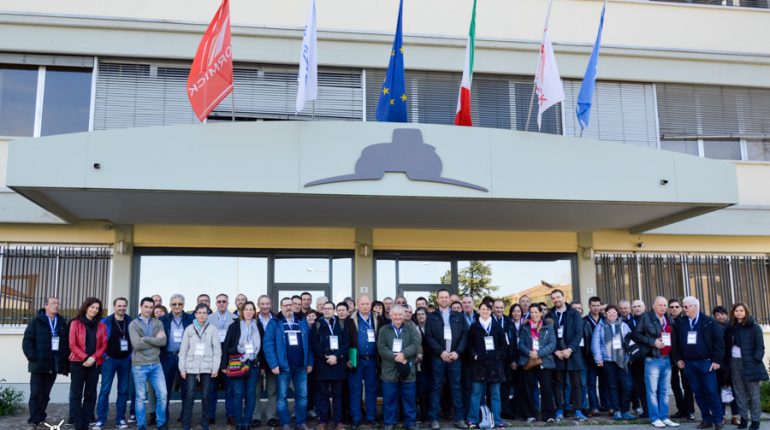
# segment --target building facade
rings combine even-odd
[[[21,387],[27,379],[19,345],[24,324],[50,293],[61,296],[63,312],[72,314],[85,296],[129,297],[133,309],[143,295],[182,292],[190,305],[199,293],[281,297],[304,291],[338,300],[352,295],[424,297],[443,285],[462,291],[465,277],[480,264],[490,269],[490,294],[514,300],[524,293],[538,300],[556,286],[583,303],[596,294],[606,300],[697,295],[706,309],[745,300],[763,324],[770,324],[770,49],[770,11],[762,0],[708,4],[609,0],[591,123],[581,139],[574,108],[603,4],[599,1],[556,0],[550,26],[567,101],[546,112],[542,129],[526,124],[535,64],[547,2],[491,0],[478,5],[472,128],[452,127],[472,2],[404,2],[404,39],[409,120],[407,124],[381,124],[373,121],[395,26],[398,1],[344,0],[319,4],[319,100],[298,114],[293,111],[306,1],[274,3],[231,2],[235,90],[201,125],[193,115],[184,90],[190,62],[217,2],[138,1],[127,4],[40,0],[22,3],[1,0],[0,9],[0,186],[0,258],[2,265],[0,348],[5,348],[0,377]],[[56,387],[57,399],[66,399],[66,381]]]

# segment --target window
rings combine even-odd
[[[12,245],[0,247],[0,260],[2,268],[0,279],[0,323],[7,325],[22,325],[34,318],[38,309],[42,308],[48,296],[57,296],[60,301],[60,313],[69,319],[75,316],[85,297],[96,297],[101,299],[106,309],[109,299],[110,266],[112,255],[111,249],[106,247],[94,247],[22,246]]]
[[[741,160],[741,145],[739,140],[704,140],[703,145],[704,153],[704,157],[713,159],[736,160]]]
[[[697,140],[666,140],[660,142],[661,149],[690,155],[699,156],[699,144]]]
[[[524,130],[533,88],[532,77],[475,74],[472,84],[472,98],[471,107],[474,126],[496,128]],[[432,124],[454,124],[458,95],[462,77],[461,73],[412,71],[406,70],[405,75],[408,100],[408,112],[410,122]],[[376,110],[383,82],[385,78],[385,70],[377,69],[367,69],[366,81],[367,101],[367,120],[376,121]],[[562,134],[561,103],[544,112],[542,133]],[[537,106],[533,106],[529,130],[537,130]]]
[[[597,272],[597,293],[608,303],[615,303],[622,298],[630,300],[641,298],[649,307],[656,296],[661,295],[667,298],[681,298],[687,295],[691,295],[699,299],[702,311],[709,315],[714,306],[721,305],[727,307],[734,303],[743,302],[747,304],[758,321],[763,324],[770,324],[770,298],[766,293],[770,285],[768,279],[770,259],[766,256],[720,255],[637,254],[597,254],[595,261]]]
[[[751,161],[770,161],[770,140],[764,139],[766,140],[747,140],[747,159]]]
[[[710,5],[739,7],[762,8],[768,8],[768,0],[656,0],[660,1],[678,3],[690,3]]]
[[[91,96],[91,86],[92,74],[91,69],[37,66],[33,67],[9,65],[0,65],[0,136],[17,137],[32,137],[85,131],[89,130]],[[38,118],[36,110],[42,114]]]

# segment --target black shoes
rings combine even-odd
[[[700,430],[706,429],[711,427],[712,425],[712,424],[705,421],[702,421],[696,428]]]

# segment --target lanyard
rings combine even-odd
[[[293,331],[294,331],[294,329],[293,327],[295,324],[292,319],[292,321],[285,320],[287,321],[283,324],[288,327],[288,330]]]
[[[172,316],[172,323],[178,328],[182,328],[183,323],[181,317],[178,317]],[[178,319],[178,323],[177,321]]]
[[[334,329],[336,325],[336,320],[337,319],[333,318],[331,319],[332,323],[330,324],[328,320],[324,319],[324,320],[329,328],[330,332],[330,335],[334,335]]]
[[[225,329],[225,324],[227,320],[226,314],[225,312],[225,317],[220,318],[219,314],[217,314],[217,318],[220,324],[220,329]]]
[[[465,318],[468,325],[470,326],[473,322],[473,315],[470,316],[470,317],[466,314],[464,313]]]
[[[484,325],[481,320],[480,318],[479,321],[479,322],[482,327],[486,332],[489,337],[491,331],[492,325],[492,321],[490,320],[488,325],[486,326],[488,327],[484,327]]]
[[[594,328],[595,329],[599,322],[600,321],[594,321],[592,316],[589,315],[589,320],[592,324]]]
[[[403,326],[401,329],[395,328],[397,327],[393,324],[390,325],[393,327],[397,339],[400,339],[400,335],[402,330],[403,330]]]
[[[196,334],[198,337],[198,338],[202,340],[202,335],[206,333],[205,332],[209,325],[207,323],[203,323],[205,324],[202,328],[204,329],[200,332],[199,333],[198,328],[196,324],[194,328]]]
[[[55,338],[56,332],[56,328],[58,324],[58,321],[55,315],[53,320],[52,320],[49,318],[48,320],[51,331],[52,336],[54,336]]]
[[[369,319],[368,321],[362,317],[360,316],[362,315],[358,314],[359,319],[364,323],[365,323],[367,327],[365,328],[369,329],[373,328],[371,326],[370,320],[371,322],[371,315],[369,315]]]
[[[662,330],[660,331],[665,331],[665,330],[667,326],[667,319],[664,314],[664,316],[660,319],[661,327],[662,325]]]
[[[558,312],[558,311],[556,312],[558,321],[558,326],[559,326],[563,325],[561,323],[564,313],[565,312]]]
[[[121,333],[121,338],[125,338],[125,327],[126,321],[124,316],[124,320],[122,321],[115,320],[117,326]],[[122,322],[122,326],[121,324]]]
[[[251,342],[251,334],[253,326],[253,320],[249,322],[246,328],[246,340],[249,342]]]
[[[689,320],[690,328],[691,331],[693,331],[695,326],[698,324],[699,316],[699,314],[698,314],[693,323],[693,320]]]
[[[611,323],[609,325],[611,329],[612,333],[612,336],[614,339],[615,335],[615,325]]]

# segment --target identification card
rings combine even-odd
[[[693,345],[697,344],[697,331],[689,331],[687,335],[687,344],[689,345]]]
[[[585,339],[583,338],[582,337],[579,345],[579,347],[584,347],[585,345]]]
[[[618,350],[622,349],[622,344],[620,336],[615,336],[612,341],[612,346],[613,350]]]
[[[741,358],[741,350],[739,346],[737,345],[733,345],[731,350],[731,354],[732,358]]]
[[[444,340],[448,340],[451,341],[452,339],[452,335],[451,328],[449,327],[445,327],[444,330]]]
[[[563,338],[564,331],[564,327],[562,326],[557,329],[557,336],[559,339]]]
[[[120,351],[125,352],[127,352],[129,349],[129,344],[127,339],[120,339]]]
[[[51,347],[52,351],[58,351],[59,349],[59,342],[60,340],[58,336],[55,336],[51,338]]]
[[[223,343],[225,340],[226,336],[226,332],[224,331],[220,331],[219,334],[219,339],[220,343]]]
[[[367,329],[367,336],[368,342],[372,343],[376,342],[375,335],[375,333],[373,329]]]
[[[249,342],[249,343],[245,345],[245,353],[248,354],[253,355],[254,353],[254,347],[253,343]]]
[[[532,349],[535,351],[538,351],[539,349],[539,339],[533,339],[533,345]]]
[[[394,339],[393,344],[393,351],[394,353],[398,353],[402,352],[402,339]]]
[[[494,351],[495,348],[494,343],[494,338],[491,336],[486,336],[484,337],[485,349],[487,351]]]
[[[291,346],[298,346],[299,344],[298,339],[297,332],[288,332],[288,338],[290,347]]]
[[[664,345],[670,347],[671,345],[671,333],[662,333],[661,338],[662,341]]]
[[[203,356],[205,351],[205,344],[203,343],[196,343],[195,350],[195,355],[198,356]]]
[[[339,349],[339,341],[338,336],[334,335],[333,335],[329,337],[330,347],[330,349],[334,351]]]
[[[182,339],[183,331],[179,329],[175,329],[172,331],[173,341],[176,343],[181,343]]]

